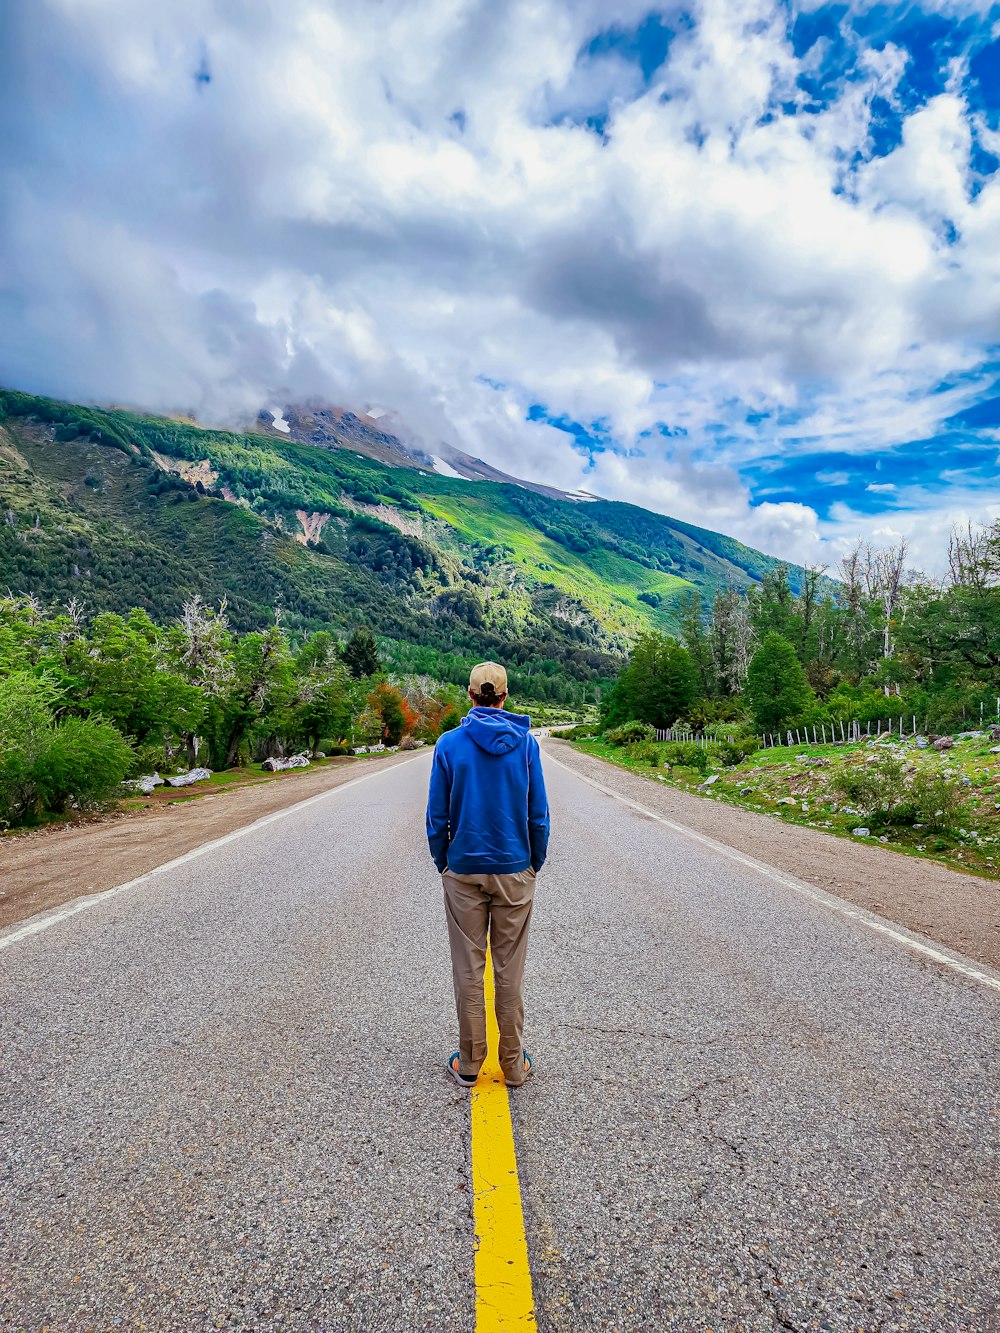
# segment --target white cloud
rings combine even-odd
[[[949,501],[913,511],[894,511],[890,523],[883,516],[863,514],[844,504],[831,507],[831,523],[822,525],[826,548],[843,553],[859,539],[870,541],[878,547],[893,544],[903,537],[907,540],[910,567],[933,576],[943,574],[949,537],[954,529],[964,529],[970,523],[975,527],[988,525],[1000,519],[1000,504],[985,501],[982,496],[959,492]]]
[[[821,45],[797,60],[787,34],[787,8],[773,0],[701,0],[691,9],[658,7],[678,30],[668,58],[647,87],[621,50],[585,51],[609,15],[599,0],[384,0],[305,0],[153,4],[151,0],[17,0],[20,21],[10,29],[14,76],[4,89],[13,144],[0,177],[5,203],[0,281],[0,376],[27,389],[231,419],[301,395],[385,406],[433,453],[449,442],[518,474],[652,505],[796,559],[815,558],[841,531],[803,503],[757,504],[738,473],[742,463],[797,449],[861,454],[932,435],[942,419],[972,401],[985,348],[1000,339],[1000,181],[972,193],[971,134],[990,135],[964,102],[963,67],[953,66],[947,90],[907,114],[897,150],[868,163],[873,97],[895,101],[909,53],[892,39],[857,47],[857,66],[822,109],[806,109],[797,76],[823,59]],[[566,433],[524,418],[532,402],[585,423],[600,420],[627,454],[580,455]],[[622,29],[641,21],[650,5],[624,0],[613,11]],[[923,5],[951,16],[986,10],[958,0]],[[575,121],[607,114],[607,142]],[[848,474],[833,467],[816,477],[825,486],[847,485]],[[663,421],[680,437],[648,436]]]

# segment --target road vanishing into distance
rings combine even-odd
[[[427,854],[422,822],[429,756],[361,777],[70,915],[51,914],[33,934],[17,926],[0,937],[0,1321],[3,1331],[397,1330],[529,1327],[557,1330],[967,1330],[1000,1330],[997,1049],[1000,1002],[996,974],[922,954],[896,932],[670,825],[641,803],[651,787],[633,778],[632,805],[558,763],[566,749],[542,744],[554,820],[550,860],[539,878],[527,981],[527,1036],[538,1074],[509,1098],[534,1315],[505,1314],[503,1292],[477,1301],[475,1250],[498,1239],[475,1234],[469,1095],[446,1078],[443,1062],[457,1044],[440,885]],[[570,762],[598,780],[605,770],[575,754]]]

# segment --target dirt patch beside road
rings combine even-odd
[[[229,790],[220,788],[198,797],[195,788],[177,790],[174,804],[158,792],[145,809],[110,815],[98,821],[42,830],[0,840],[0,929],[84,895],[99,892],[129,881],[193,849],[243,827],[264,816],[368,774],[412,760],[412,753],[377,758],[334,760],[320,768],[296,770],[269,780],[256,780]]]
[[[814,829],[791,824],[652,781],[578,751],[568,742],[554,742],[546,747],[553,756],[571,768],[681,824],[918,933],[982,963],[1000,969],[1000,887],[995,881],[953,871],[939,864],[867,844],[853,843]]]

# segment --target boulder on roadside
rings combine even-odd
[[[851,831],[854,836],[865,837],[870,836],[870,829],[866,827],[857,827],[851,830]]]
[[[212,772],[206,768],[198,767],[184,773],[166,779],[167,784],[173,787],[184,787],[207,779],[212,776]]]

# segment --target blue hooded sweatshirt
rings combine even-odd
[[[529,731],[530,717],[506,712],[496,707],[473,707],[459,727],[442,735],[436,743],[430,780],[426,824],[431,854],[440,872],[448,868],[458,874],[503,874],[541,868],[545,860],[549,834],[549,814],[538,743]]]

